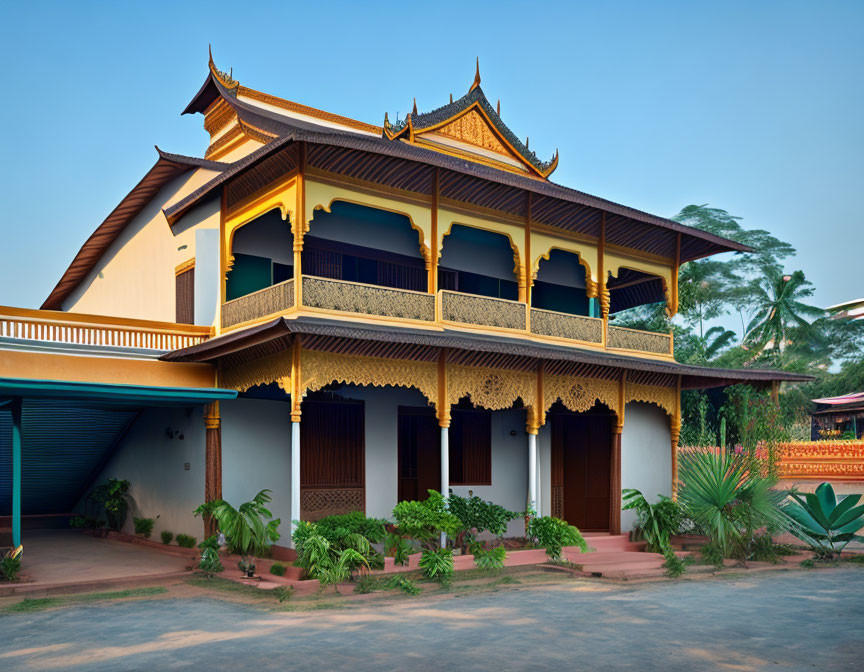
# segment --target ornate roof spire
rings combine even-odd
[[[476,62],[475,78],[469,90],[469,92],[480,86],[481,80],[479,69],[479,57],[478,55]]]
[[[416,97],[414,97],[413,102],[413,107],[412,114],[417,116],[418,112],[416,100]]]
[[[452,105],[453,101],[453,95],[454,94],[450,93],[450,101],[449,101]]]
[[[497,102],[496,113],[500,116],[501,105],[500,104],[500,100],[499,98]]]

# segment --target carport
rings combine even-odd
[[[137,415],[145,408],[172,406],[191,408],[237,397],[237,391],[214,388],[165,387],[96,383],[0,378],[0,547],[2,544],[3,521],[7,519],[13,547],[22,542],[22,517],[69,513],[91,485]]]

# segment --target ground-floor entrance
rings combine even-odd
[[[550,413],[549,420],[551,424],[551,491],[552,515],[563,519],[583,531],[610,531],[610,519],[612,508],[612,482],[615,414],[599,405],[587,413],[576,413],[560,408]]]

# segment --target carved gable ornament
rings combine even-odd
[[[463,115],[436,129],[434,133],[502,155],[522,162],[521,158],[512,151],[504,144],[490,124],[476,108],[469,110]]]

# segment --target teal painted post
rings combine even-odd
[[[588,304],[589,316],[596,317],[596,298],[588,298]]]
[[[22,403],[20,398],[15,398],[11,404],[12,432],[12,532],[13,546],[16,547],[21,544],[21,460],[22,446],[21,425]]]

